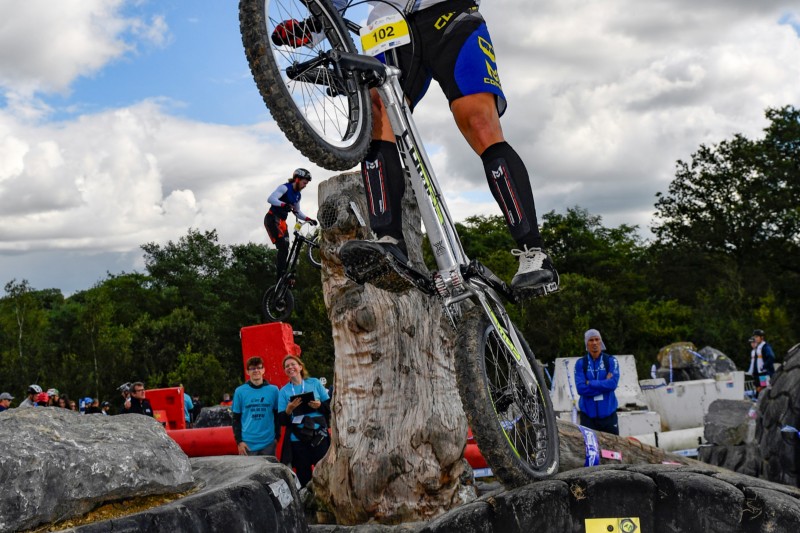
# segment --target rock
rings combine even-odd
[[[232,426],[232,412],[230,407],[226,406],[214,406],[212,407],[203,407],[194,424],[194,428],[222,427],[227,426]]]
[[[769,480],[794,486],[800,486],[800,440],[796,433],[780,431],[787,426],[796,428],[800,427],[800,343],[789,350],[784,358],[784,362],[772,377],[771,386],[763,390],[759,398],[756,437],[762,457],[762,477]]]
[[[86,416],[69,410],[49,408],[13,409],[0,413],[0,498],[0,531],[24,529],[84,514],[103,502],[141,496],[185,492],[195,484],[188,458],[154,418],[136,414],[113,416]]]
[[[85,525],[66,530],[71,533],[104,533],[110,531],[117,533],[161,532],[178,533],[203,533],[260,531],[282,533],[306,533],[308,529],[291,470],[283,464],[270,462],[264,457],[229,456],[194,458],[190,461],[200,490],[185,497],[155,508],[131,515]]]
[[[760,461],[760,454],[757,446],[754,442],[744,445],[731,445],[719,446],[715,445],[701,446],[698,449],[698,459],[705,463],[722,467],[740,474],[757,477],[761,474]]]
[[[749,423],[753,419],[748,415],[755,404],[747,400],[730,400],[723,399],[714,401],[710,404],[708,413],[704,417],[704,435],[707,442],[723,446],[732,446],[745,444],[747,440]]]

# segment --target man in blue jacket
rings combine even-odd
[[[619,380],[619,365],[615,357],[605,353],[606,347],[598,330],[590,329],[585,332],[584,337],[587,354],[576,362],[575,369],[575,380],[577,389],[580,396],[579,404],[580,410],[580,424],[584,427],[617,435],[619,434],[617,411],[618,403],[615,393]]]

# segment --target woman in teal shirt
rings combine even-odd
[[[325,455],[330,445],[327,420],[330,414],[328,392],[318,379],[309,377],[303,362],[295,355],[287,355],[283,360],[283,367],[289,381],[279,392],[278,404],[279,418],[282,424],[287,426],[288,437],[284,437],[284,445],[282,453],[282,462],[288,463],[287,456],[289,451],[291,464],[295,469],[301,486],[305,486],[311,479],[313,466]],[[303,400],[313,395],[313,399]],[[287,439],[290,444],[286,446]]]

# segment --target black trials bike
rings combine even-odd
[[[321,269],[321,259],[319,255],[319,233],[315,232],[309,235],[305,235],[300,232],[302,224],[297,222],[294,228],[294,237],[288,254],[286,270],[274,286],[267,289],[262,298],[262,311],[267,322],[282,322],[289,318],[294,308],[294,297],[291,291],[296,282],[297,264],[304,245],[307,247],[306,254],[308,260],[317,269]]]

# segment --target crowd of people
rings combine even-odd
[[[54,388],[44,390],[37,384],[31,384],[26,390],[24,396],[20,400],[16,408],[50,407],[56,407],[79,412],[83,414],[95,414],[110,415],[111,405],[107,400],[101,402],[99,398],[85,397],[80,397],[76,400]],[[1,392],[0,397],[0,412],[12,408],[12,403],[16,398],[8,392]]]

